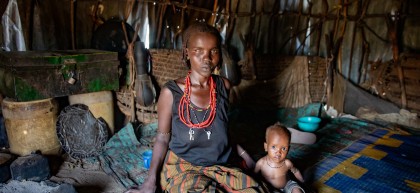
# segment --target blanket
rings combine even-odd
[[[148,149],[148,147],[140,144],[135,135],[133,127],[131,123],[129,123],[110,139],[105,146],[103,152],[99,157],[100,162],[103,169],[107,174],[112,176],[125,187],[128,188],[142,184],[147,176],[148,170],[143,167],[143,158],[142,153]]]

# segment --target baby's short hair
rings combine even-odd
[[[270,126],[266,129],[265,139],[267,142],[268,136],[268,135],[270,132],[271,131],[278,131],[286,135],[289,140],[290,143],[291,137],[291,132],[287,129],[288,128],[279,122],[276,122],[276,123]]]

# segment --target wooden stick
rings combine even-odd
[[[232,36],[233,31],[236,20],[236,16],[238,9],[240,0],[236,0],[237,2],[235,6],[232,11],[228,10],[227,9],[229,16],[229,23],[227,31],[226,36],[225,42],[229,42]],[[233,13],[235,13],[235,16],[232,16]]]
[[[124,17],[124,21],[127,21],[128,17],[129,17],[131,12],[132,12],[132,9],[134,4],[134,0],[127,0],[126,3]]]
[[[407,104],[406,91],[404,81],[404,76],[402,67],[400,61],[399,57],[398,36],[398,30],[399,12],[397,11],[394,16],[394,22],[391,17],[387,16],[387,23],[389,28],[389,36],[391,40],[392,44],[393,57],[394,63],[397,68],[397,71],[400,85],[401,89],[401,106],[404,110],[406,108]]]
[[[209,20],[208,23],[210,25],[214,25],[215,20],[216,16],[217,9],[218,5],[218,0],[214,0],[213,10],[212,15]]]
[[[163,5],[159,7],[159,14],[158,25],[158,29],[157,33],[156,42],[158,43],[158,47],[160,47],[160,41],[161,33],[162,29],[163,17],[165,14],[167,6],[167,4],[163,4]],[[166,1],[169,2],[169,0]]]
[[[75,0],[70,0],[70,24],[71,36],[71,40],[72,48],[74,51],[75,47],[75,41],[74,24],[74,8]]]
[[[350,78],[352,67],[353,59],[352,55],[353,56],[355,40],[356,35],[357,31],[357,22],[353,27],[352,41],[351,45],[350,56],[352,56],[348,59],[350,60],[349,63],[349,67],[347,75],[347,78]],[[356,8],[357,6],[357,12],[359,16],[360,14],[360,4],[359,2],[355,2],[357,3]],[[363,61],[363,56],[362,59]]]
[[[25,19],[26,20],[24,25],[25,25],[26,30],[24,30],[25,38],[26,42],[27,50],[32,50],[32,44],[33,40],[32,36],[33,32],[33,22],[34,8],[34,4],[33,0],[30,0],[28,4],[27,2],[29,1],[25,1],[26,6],[25,4],[26,9],[25,12],[26,12]]]

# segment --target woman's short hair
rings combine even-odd
[[[186,50],[189,43],[189,41],[192,35],[198,32],[203,32],[208,33],[213,35],[217,38],[218,46],[219,50],[221,50],[221,41],[222,41],[220,33],[216,28],[203,22],[196,22],[192,24],[183,32],[182,39],[182,62],[189,68],[191,67],[188,59],[187,52]]]

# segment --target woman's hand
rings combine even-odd
[[[155,193],[157,186],[156,184],[157,178],[161,171],[165,156],[166,156],[170,139],[171,124],[172,114],[172,107],[173,99],[171,91],[165,86],[161,91],[160,97],[158,103],[158,129],[155,141],[154,143],[152,159],[148,173],[148,177],[146,179],[140,187],[127,190],[125,193]]]
[[[151,180],[146,179],[146,180],[139,189],[130,189],[125,192],[126,193],[155,193],[157,186],[156,188],[155,182],[154,182]]]

